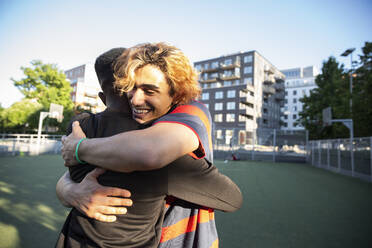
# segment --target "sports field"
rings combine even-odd
[[[226,163],[220,162],[216,163],[220,170],[232,178],[240,187],[244,196],[244,205],[238,212],[229,214],[217,212],[216,219],[220,240],[220,247],[330,247],[372,247],[372,184],[302,164],[277,164],[262,162],[239,161]],[[19,247],[48,248],[53,246],[67,212],[58,202],[55,195],[55,183],[65,169],[59,156],[47,155],[36,157],[0,157],[0,248]]]

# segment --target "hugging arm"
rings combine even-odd
[[[242,194],[238,186],[228,177],[220,173],[216,167],[203,159],[196,160],[190,156],[186,155],[171,163],[168,167],[168,194],[189,202],[211,208],[228,212],[232,212],[238,210],[242,204]]]
[[[131,131],[104,138],[95,138],[82,141],[79,146],[78,153],[79,159],[102,168],[120,172],[131,172],[137,170],[152,170],[161,168],[178,158],[199,148],[199,142],[198,138],[194,132],[186,126],[173,123],[160,123],[145,129]],[[80,139],[85,137],[84,133],[81,129],[78,122],[74,122],[73,127],[73,132],[68,136],[63,138],[63,147],[62,154],[65,161],[65,165],[69,166],[76,165],[75,150]]]
[[[116,221],[116,214],[125,214],[127,211],[126,207],[132,206],[132,201],[128,198],[132,195],[128,190],[111,187],[106,187],[99,184],[97,180],[98,176],[106,171],[102,169],[95,169],[87,174],[83,180],[79,183],[73,182],[68,171],[59,179],[56,187],[56,191],[58,198],[63,205],[67,207],[75,207],[75,208],[89,217],[100,221],[111,222]]]

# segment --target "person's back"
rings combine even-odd
[[[116,222],[108,223],[97,221],[82,214],[75,209],[72,210],[63,230],[65,236],[64,247],[73,247],[79,243],[89,246],[110,247],[157,247],[161,233],[161,227],[165,204],[164,200],[167,192],[167,176],[166,169],[154,171],[144,172],[123,173],[107,171],[98,178],[99,183],[106,186],[118,187],[127,189],[133,192],[131,198],[134,202],[134,206],[129,208],[126,215],[119,215]],[[80,117],[80,124],[88,138],[101,137],[107,137],[122,132],[133,130],[138,128],[138,124],[128,115],[122,113],[107,111],[94,115],[85,114]],[[96,166],[88,165],[70,167],[70,174],[73,181],[79,182]]]

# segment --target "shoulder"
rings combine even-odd
[[[179,105],[175,107],[167,114],[158,119],[155,123],[164,122],[180,122],[182,123],[186,121],[187,122],[199,123],[209,128],[211,124],[211,117],[208,108],[202,103],[197,101],[193,101],[188,104],[180,105]]]
[[[67,132],[67,134],[70,134],[72,131],[72,124],[74,121],[78,121],[83,130],[85,129],[84,127],[94,118],[95,114],[88,112],[83,112],[83,113],[73,116],[68,125]]]

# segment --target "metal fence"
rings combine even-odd
[[[258,129],[252,132],[236,129],[220,129],[214,131],[213,137],[214,139],[214,157],[218,159],[234,159],[233,156],[238,159],[249,160],[262,160],[278,162],[300,162],[305,163],[306,161],[307,132],[303,130],[296,131],[292,131],[268,129]]]
[[[61,149],[61,135],[41,135],[39,140],[37,134],[0,134],[0,155],[3,156],[29,155],[36,155],[50,153],[55,154],[60,153]]]
[[[327,169],[342,174],[360,178],[372,182],[372,137],[363,137],[365,138],[343,139],[309,141],[307,149],[307,162],[314,166]]]

